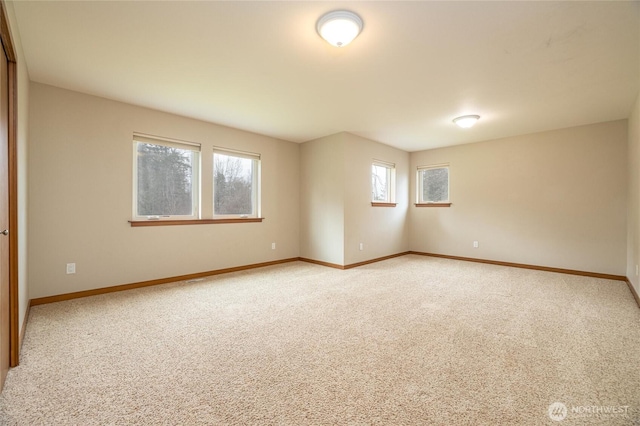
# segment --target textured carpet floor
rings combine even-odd
[[[346,271],[299,262],[212,277],[196,283],[183,282],[32,307],[19,368],[11,369],[0,402],[0,425],[194,424],[343,425],[387,424],[500,425],[589,424],[640,425],[640,312],[624,282],[597,279],[409,255]],[[567,416],[561,423],[552,421],[547,408],[557,401],[567,406]]]

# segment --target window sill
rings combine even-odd
[[[371,202],[371,206],[374,207],[396,207],[397,203],[376,202]]]
[[[415,206],[418,207],[449,207],[453,204],[451,203],[415,203]]]
[[[185,220],[155,220],[133,221],[129,221],[131,227],[156,226],[188,225],[218,224],[248,223],[262,222],[265,218],[227,218],[225,219],[207,219]]]

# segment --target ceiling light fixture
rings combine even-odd
[[[473,126],[480,118],[480,116],[478,115],[464,115],[466,116],[461,116],[454,119],[453,122],[462,128],[469,128]]]
[[[339,10],[329,12],[322,16],[318,21],[316,26],[318,34],[330,44],[337,47],[343,47],[347,45],[359,35],[363,27],[363,20],[356,14],[350,11]]]

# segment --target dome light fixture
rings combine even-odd
[[[338,10],[325,13],[317,22],[316,28],[319,35],[329,43],[334,46],[339,47],[343,47],[347,45],[357,37],[363,28],[363,21],[358,15],[352,12],[343,10]]]
[[[466,116],[461,116],[454,119],[453,118],[453,122],[462,128],[469,128],[473,126],[480,118],[480,116],[478,115],[464,115]]]

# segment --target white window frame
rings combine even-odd
[[[374,194],[373,182],[371,182],[371,203],[395,203],[396,193],[395,186],[396,188],[396,167],[394,163],[373,159],[371,166],[371,174],[373,177],[373,167],[381,167],[386,169],[387,173],[387,183],[388,187],[387,196],[386,200],[376,200]]]
[[[201,145],[197,143],[189,142],[139,133],[134,133],[133,138],[133,199],[132,212],[133,220],[190,220],[199,219],[200,215],[201,183]],[[138,206],[138,143],[151,144],[187,150],[197,153],[195,160],[192,166],[192,215],[139,215],[137,210]]]
[[[443,163],[445,164],[440,164],[424,166],[418,166],[417,169],[416,179],[417,183],[416,188],[416,204],[445,204],[451,202],[451,184],[450,186],[451,178],[451,172],[449,163]],[[427,170],[432,170],[434,169],[447,169],[448,173],[447,174],[448,177],[447,182],[447,189],[448,199],[440,201],[429,201],[422,198],[424,193],[423,188],[423,173]]]
[[[212,157],[213,164],[211,176],[212,180],[212,207],[214,219],[235,218],[261,218],[261,154],[242,151],[219,147],[214,147]],[[231,156],[252,160],[252,202],[253,210],[251,214],[218,214],[215,210],[215,154]]]

